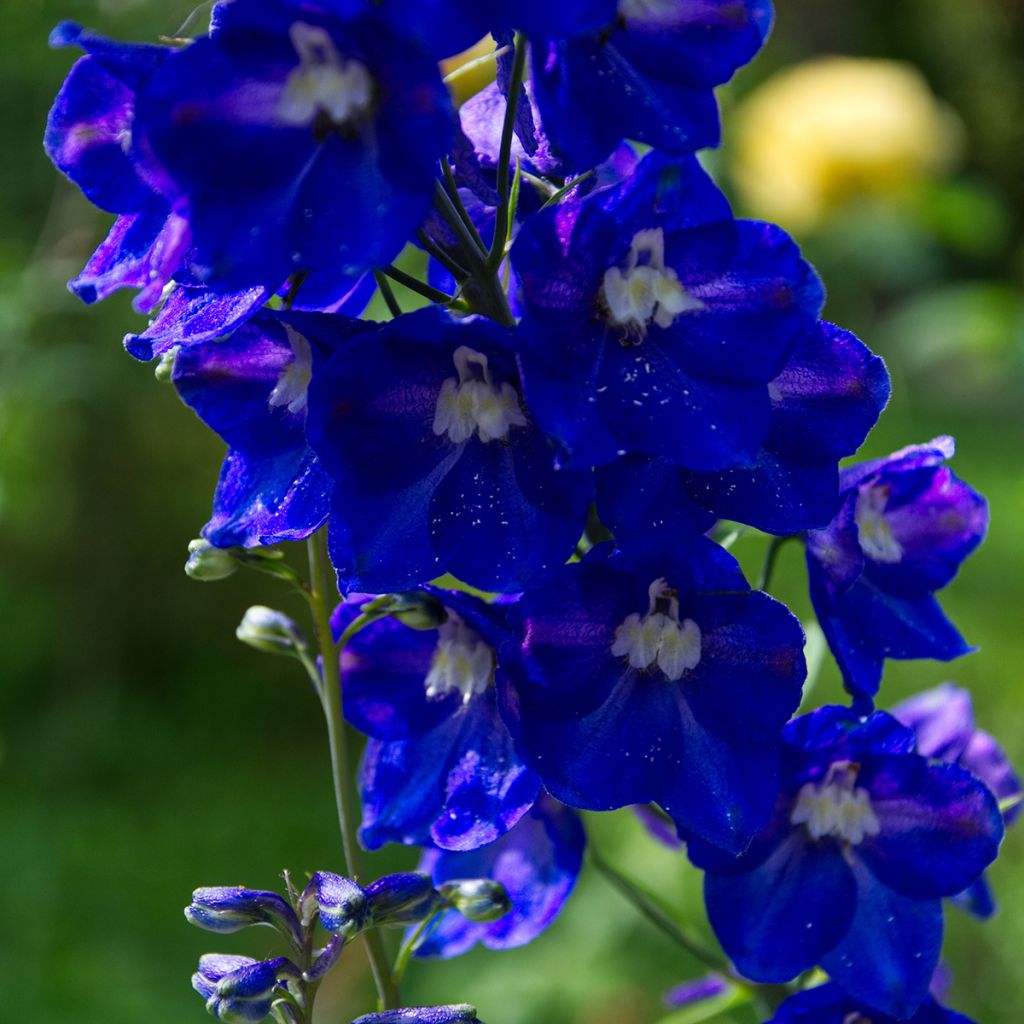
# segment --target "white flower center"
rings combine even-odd
[[[904,549],[894,535],[891,526],[884,515],[889,496],[889,488],[880,484],[862,489],[858,495],[855,512],[855,522],[857,526],[859,543],[864,553],[873,560],[885,563],[897,563],[901,561]]]
[[[277,113],[285,123],[300,126],[312,123],[321,111],[333,125],[342,125],[364,113],[372,103],[373,81],[368,69],[357,60],[342,60],[329,33],[320,27],[297,21],[289,29],[289,36],[301,62],[287,77]]]
[[[832,837],[853,845],[861,843],[866,836],[876,836],[880,830],[879,822],[873,810],[869,794],[866,789],[856,787],[857,767],[846,761],[832,764],[822,783],[807,782],[799,792],[790,820],[793,825],[804,825],[813,839]]]
[[[609,322],[641,340],[652,322],[663,329],[669,327],[678,315],[703,308],[703,304],[684,289],[673,269],[664,265],[664,234],[661,228],[639,231],[633,238],[625,270],[613,266],[604,273],[601,291]]]
[[[454,443],[464,442],[477,433],[481,441],[504,440],[512,426],[527,426],[527,421],[521,409],[517,392],[507,381],[499,386],[491,382],[486,356],[466,346],[460,346],[452,355],[459,378],[448,378],[444,382],[438,396],[432,428],[435,435],[445,436]]]
[[[312,375],[312,352],[308,341],[290,326],[285,324],[286,335],[292,348],[293,357],[282,371],[269,397],[270,408],[286,406],[289,413],[299,413],[306,408],[309,383]]]
[[[438,628],[438,641],[425,683],[426,694],[429,699],[443,699],[453,692],[461,692],[463,705],[488,688],[493,678],[494,658],[492,649],[469,627],[453,613],[449,612],[449,618]]]
[[[675,681],[697,666],[701,659],[701,631],[692,619],[679,620],[678,596],[663,579],[658,579],[649,587],[649,612],[643,616],[633,612],[617,627],[611,652],[615,657],[625,656],[632,668],[644,670],[656,665],[668,680]]]

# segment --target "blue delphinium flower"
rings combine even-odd
[[[724,949],[741,973],[758,982],[785,982],[818,963],[849,996],[873,1010],[901,1018],[909,1017],[923,1003],[938,960],[943,930],[942,899],[964,890],[996,856],[1004,827],[993,795],[965,770],[955,765],[935,763],[915,752],[913,732],[882,711],[861,720],[849,709],[831,706],[796,719],[786,726],[782,788],[772,821],[741,856],[731,859],[701,841],[689,841],[690,859],[706,870],[705,893],[709,919]]]
[[[597,465],[636,451],[699,471],[754,465],[769,433],[772,405],[769,383],[781,374],[799,337],[815,328],[823,297],[820,281],[786,234],[770,224],[733,220],[726,200],[693,158],[674,160],[650,153],[621,185],[570,198],[525,220],[510,254],[520,281],[524,315],[518,330],[526,396],[538,423],[564,446],[574,464]]]
[[[407,589],[448,572],[481,589],[510,591],[570,557],[582,532],[592,489],[591,474],[557,469],[549,441],[534,423],[521,391],[510,332],[481,316],[460,320],[435,307],[402,316],[340,348],[315,376],[310,389],[308,438],[334,482],[329,539],[342,590],[379,591]]]
[[[370,850],[390,841],[412,844],[433,844],[448,850],[470,850],[495,841],[523,817],[536,800],[540,782],[515,753],[513,742],[498,713],[494,683],[495,653],[505,632],[503,604],[490,605],[466,594],[436,591],[444,607],[444,619],[436,629],[415,630],[387,617],[371,624],[350,638],[342,654],[344,712],[349,721],[370,736],[360,772],[364,815],[360,838]],[[358,615],[363,602],[357,599],[340,606],[333,621],[337,634]]]
[[[768,433],[752,466],[701,473],[638,454],[601,467],[597,474],[597,507],[602,519],[624,551],[670,545],[683,535],[705,531],[717,519],[729,519],[782,535],[826,525],[834,517],[839,501],[838,460],[858,449],[889,398],[889,378],[882,361],[850,333],[823,321],[799,339],[781,373],[768,386],[771,405]]]
[[[436,886],[456,879],[487,878],[502,883],[511,901],[512,911],[494,921],[476,923],[453,910],[447,911],[418,948],[416,956],[449,958],[465,953],[479,942],[491,949],[517,948],[533,940],[553,922],[571,893],[582,865],[585,834],[577,814],[544,794],[534,806],[510,831],[493,843],[472,852],[460,853],[426,848],[418,868],[430,874]]]
[[[807,562],[811,598],[821,626],[841,670],[846,688],[867,706],[879,688],[885,658],[951,660],[972,650],[942,611],[933,593],[951,582],[964,559],[979,545],[987,529],[988,511],[984,498],[956,477],[943,463],[954,454],[953,439],[943,436],[926,445],[908,447],[885,458],[851,466],[840,473],[841,503],[832,524],[806,534]]]
[[[225,289],[262,284],[277,287],[291,272],[327,270],[354,277],[393,258],[429,208],[436,161],[451,140],[454,113],[434,60],[395,23],[379,17],[370,5],[319,5],[290,0],[236,0],[216,7],[211,34],[174,53],[148,82],[137,101],[134,137],[150,158],[157,187],[180,203],[190,223],[198,272],[204,281]]]
[[[270,1013],[273,1002],[281,994],[280,989],[293,989],[301,980],[301,973],[291,961],[283,957],[262,961],[243,956],[207,954],[200,958],[197,972],[192,976],[192,986],[206,1001],[207,1010],[217,1019],[227,1022],[261,1021]]]
[[[107,237],[69,288],[87,303],[101,300],[122,286],[139,290],[134,306],[144,312],[156,304],[167,281],[181,266],[191,241],[187,221],[172,209],[168,200],[155,192],[141,171],[132,134],[137,94],[174,51],[171,47],[110,41],[65,22],[51,34],[51,46],[80,46],[88,52],[75,63],[57,96],[47,122],[44,146],[53,163],[96,205],[119,216]]]
[[[830,983],[791,996],[782,1003],[768,1024],[975,1024],[968,1017],[942,1006],[931,997],[927,997],[911,1016],[897,1018],[887,1014],[881,1015],[876,1010],[863,1007],[844,993],[840,986]]]
[[[352,1024],[484,1024],[477,1019],[475,1007],[467,1004],[421,1007],[408,1007],[363,1015],[356,1019]]]
[[[1002,748],[992,736],[975,725],[970,692],[948,682],[917,694],[891,708],[891,714],[915,732],[918,752],[925,756],[958,764],[984,783],[1001,804],[1005,825],[1012,825],[1021,815],[1022,784],[1020,779]],[[965,891],[954,898],[956,903],[980,918],[988,918],[995,912],[996,906],[987,880],[983,875]]]
[[[522,644],[503,653],[502,704],[522,754],[553,795],[572,806],[604,811],[635,803],[658,802],[682,830],[738,853],[769,818],[778,788],[780,729],[798,705],[805,672],[801,626],[783,605],[762,593],[751,592],[733,558],[702,537],[692,550],[678,548],[670,555],[631,560],[596,549],[580,562],[553,573],[541,587],[526,591],[509,613]]]
[[[533,90],[546,130],[558,152],[577,170],[586,170],[603,160],[623,138],[631,138],[668,153],[686,153],[719,143],[719,119],[713,88],[729,80],[737,69],[754,57],[770,30],[773,14],[769,0],[618,0],[615,18],[594,32],[566,39],[531,37]]]
[[[173,381],[183,400],[229,445],[214,497],[213,515],[202,535],[217,547],[255,546],[305,538],[321,526],[327,516],[331,483],[306,440],[307,392],[314,368],[341,337],[335,323],[355,328],[360,321],[319,319],[312,315],[293,314],[286,320],[260,314],[225,339],[181,346],[174,358]]]

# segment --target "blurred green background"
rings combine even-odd
[[[0,737],[0,1019],[33,1022],[185,1024],[205,1017],[187,979],[204,950],[266,953],[269,932],[215,939],[186,926],[180,910],[199,883],[275,887],[279,871],[338,867],[338,848],[322,724],[300,670],[237,645],[231,632],[249,602],[303,611],[267,579],[239,576],[218,585],[193,584],[181,571],[186,543],[203,524],[222,449],[164,385],[120,350],[120,337],[142,323],[123,295],[87,309],[64,290],[104,231],[107,222],[49,167],[39,146],[46,111],[73,57],[44,45],[51,24],[66,16],[127,39],[174,35],[191,8],[181,0],[27,0],[4,4],[0,97],[6,139],[0,170],[0,632],[3,654]],[[1024,176],[1024,10],[1016,0],[779,0],[777,29],[763,56],[724,94],[726,146],[710,160],[745,214],[777,219],[796,233],[831,288],[827,316],[856,331],[889,360],[895,399],[866,448],[871,456],[948,431],[959,439],[955,470],[988,495],[994,511],[990,538],[944,597],[945,607],[982,652],[954,664],[896,664],[883,690],[890,700],[949,678],[974,688],[978,718],[1024,767],[1024,629],[1019,585],[1024,572],[1024,252],[1020,234]],[[663,990],[699,970],[589,870],[559,922],[530,948],[410,969],[409,1001],[472,1001],[491,1024],[645,1024],[661,1019]],[[1003,909],[988,925],[947,913],[954,1004],[986,1024],[1019,1024],[1024,964],[1024,834],[1011,833],[992,875]],[[704,929],[698,879],[680,856],[658,848],[625,812],[591,820],[601,848]],[[363,955],[355,947],[322,995],[319,1021],[345,1023],[370,1007]],[[799,552],[785,550],[776,591],[806,617]],[[395,848],[372,862],[381,871],[411,864],[410,852]],[[835,674],[827,669],[815,700],[837,695]],[[753,566],[764,552],[756,539],[738,547]],[[820,63],[830,53],[871,60]]]

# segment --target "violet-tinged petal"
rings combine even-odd
[[[663,1003],[667,1006],[674,1008],[684,1007],[723,995],[729,991],[730,983],[718,974],[709,974],[702,977],[681,983],[666,992],[663,997]]]
[[[857,852],[879,880],[902,895],[921,900],[954,895],[973,883],[996,857],[1003,834],[1002,818],[993,795],[964,769],[953,765],[933,765],[918,757],[892,756],[873,758],[863,768],[857,782],[870,793],[872,808],[880,829],[876,835],[866,837]]]
[[[475,1007],[467,1004],[421,1007],[409,1007],[364,1015],[356,1019],[352,1024],[483,1024],[477,1019]]]
[[[585,835],[577,814],[547,796],[542,796],[531,810],[509,831],[495,842],[472,852],[459,853],[430,849],[424,851],[419,869],[429,872],[437,885],[453,880],[479,877],[492,879],[504,885],[512,904],[511,912],[490,923],[474,923],[454,911],[447,912],[418,948],[417,956],[450,958],[461,954],[479,942],[491,949],[515,948],[532,941],[552,923],[571,893],[582,864]]]
[[[916,734],[918,751],[924,756],[957,763],[975,733],[975,725],[970,692],[949,682],[918,693],[892,707],[890,713]]]
[[[431,916],[441,905],[441,897],[435,890],[430,874],[420,870],[415,872],[404,872],[383,876],[366,887],[365,891],[368,903],[370,917],[375,925],[400,926],[420,922]]]
[[[311,918],[311,911],[314,904],[319,913],[320,921],[325,930],[351,939],[366,926],[370,912],[368,893],[352,880],[330,872],[318,871],[311,878],[302,897],[304,923]]]
[[[104,299],[120,288],[134,288],[140,291],[133,301],[135,310],[146,312],[159,301],[168,282],[181,265],[190,241],[187,222],[158,198],[153,198],[137,212],[119,216],[106,237],[77,276],[68,283],[69,289],[87,304]]]
[[[179,286],[172,291],[154,319],[141,334],[128,334],[124,341],[126,350],[136,359],[147,361],[160,356],[176,346],[187,346],[215,340],[230,334],[262,307],[270,296],[269,289],[258,287],[235,292],[219,293],[200,287]]]

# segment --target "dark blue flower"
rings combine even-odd
[[[583,561],[552,574],[542,587],[527,591],[509,613],[522,645],[503,654],[502,704],[523,756],[553,795],[572,806],[605,810],[636,803],[658,802],[684,831],[738,852],[770,816],[778,788],[780,729],[798,705],[805,671],[802,630],[784,606],[764,594],[750,591],[735,561],[722,549],[703,538],[690,550],[678,547],[673,555],[636,561],[594,550]]]
[[[305,439],[307,391],[315,364],[325,357],[325,349],[339,339],[333,321],[293,313],[287,321],[262,314],[250,320],[225,339],[182,345],[174,359],[173,380],[183,400],[229,445],[214,498],[213,516],[202,532],[205,538],[218,547],[269,545],[281,541],[302,539],[316,530],[326,520],[331,484]],[[360,322],[343,320],[347,326]]]
[[[374,333],[344,346],[316,373],[310,391],[308,438],[334,483],[330,528],[331,554],[343,591],[404,590],[447,572],[482,589],[510,591],[570,557],[582,531],[592,488],[590,474],[557,469],[551,445],[532,420],[521,393],[510,333],[481,317],[458,320],[436,306],[392,320]]]
[[[245,887],[204,887],[194,891],[190,905],[185,910],[186,919],[198,927],[215,932],[230,933],[253,925],[266,924],[276,928],[297,945],[301,944],[300,925],[292,907],[277,893],[250,889]]]
[[[477,1019],[475,1007],[467,1004],[423,1007],[409,1007],[368,1014],[357,1018],[352,1024],[483,1024]]]
[[[280,993],[280,988],[295,988],[301,980],[301,973],[288,959],[280,957],[264,961],[256,961],[249,957],[215,954],[206,954],[199,959],[198,971],[192,976],[192,986],[206,1001],[206,1008],[216,1019],[231,1023],[260,1021],[270,1014],[272,1004]]]
[[[943,1007],[931,997],[927,997],[910,1017],[894,1017],[887,1014],[880,1016],[877,1010],[865,1008],[845,994],[840,986],[830,983],[791,996],[780,1005],[775,1015],[768,1024],[974,1024],[971,1020],[963,1015]]]
[[[433,844],[448,850],[470,850],[498,839],[529,810],[537,796],[540,782],[515,753],[513,742],[498,713],[494,685],[495,651],[505,633],[503,605],[489,605],[466,594],[435,591],[445,606],[447,618],[437,629],[413,630],[389,618],[372,623],[350,639],[342,655],[344,708],[347,719],[370,735],[360,772],[364,813],[360,838],[371,850],[391,841],[413,844]],[[337,611],[333,625],[338,634],[359,612],[361,602],[352,600]]]
[[[171,54],[137,97],[133,138],[155,169],[150,176],[156,188],[179,204],[193,233],[195,271],[200,280],[227,290],[262,285],[275,288],[295,271],[321,271],[354,278],[394,257],[430,207],[436,161],[451,140],[454,117],[448,94],[429,53],[366,5],[320,5],[291,0],[251,0],[218,5],[212,33]]]
[[[404,872],[387,875],[376,880],[366,887],[370,917],[375,925],[400,927],[412,923],[420,922],[431,916],[441,906],[441,899],[429,874],[421,870],[414,872]]]
[[[806,536],[810,593],[818,619],[841,670],[847,690],[867,706],[877,691],[885,658],[950,660],[973,650],[946,617],[932,593],[951,582],[963,560],[979,545],[988,526],[987,502],[942,464],[954,451],[952,438],[941,437],[927,445],[909,447],[885,458],[844,468],[840,480],[842,502],[833,521],[824,529],[810,531]]]
[[[883,362],[852,335],[824,321],[799,339],[782,372],[768,385],[771,404],[768,434],[752,466],[700,473],[643,456],[631,456],[602,467],[597,474],[598,512],[623,550],[640,550],[647,546],[666,546],[678,537],[705,531],[715,519],[731,519],[780,536],[827,525],[839,504],[838,460],[858,449],[889,398],[889,380]]]
[[[456,879],[487,878],[502,883],[512,903],[512,911],[490,923],[474,923],[453,910],[446,913],[417,950],[418,957],[454,957],[469,950],[479,942],[491,949],[508,949],[531,942],[552,923],[573,890],[582,862],[586,834],[577,815],[545,794],[513,828],[495,842],[472,852],[457,853],[427,848],[418,867],[431,875],[436,886]]]
[[[942,900],[968,887],[995,857],[1004,830],[996,801],[985,787],[959,766],[934,763],[914,751],[914,733],[881,711],[863,720],[847,709],[832,706],[793,720],[786,728],[782,788],[771,823],[737,859],[692,838],[688,848],[692,860],[706,870],[705,895],[710,921],[725,951],[742,974],[758,982],[785,982],[818,963],[849,996],[873,1010],[901,1018],[910,1017],[924,1000],[938,960],[942,937]]]
[[[520,281],[524,316],[518,330],[526,397],[539,424],[562,444],[575,464],[598,465],[634,451],[699,471],[754,465],[771,429],[772,397],[769,385],[783,370],[798,339],[815,329],[823,292],[816,276],[787,235],[772,225],[732,219],[726,200],[693,158],[674,160],[650,153],[621,185],[570,198],[525,220],[510,255]]]
[[[1022,782],[996,739],[975,726],[970,692],[948,683],[917,694],[893,707],[890,713],[915,732],[918,750],[922,755],[961,765],[987,786],[1001,804],[1005,824],[1011,825],[1021,814]],[[982,876],[965,891],[955,897],[955,901],[977,917],[990,918],[996,908],[987,880]]]
[[[760,49],[772,24],[772,5],[767,0],[619,0],[616,20],[594,33],[566,39],[532,37],[532,86],[547,132],[559,153],[578,171],[593,167],[608,155],[623,138],[634,139],[668,153],[686,153],[719,143],[719,119],[713,88],[725,82]]]

